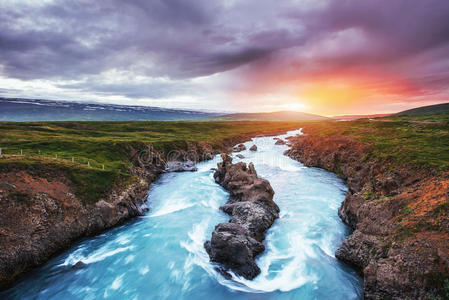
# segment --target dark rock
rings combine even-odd
[[[252,151],[257,151],[257,147],[254,143],[253,147],[252,145],[249,150]]]
[[[79,261],[70,268],[75,269],[82,269],[86,267],[87,267],[87,263],[86,265],[83,261]]]
[[[262,243],[257,241],[249,235],[248,231],[241,225],[230,223],[221,223],[216,226],[211,239],[212,240],[205,243],[205,247],[212,261],[220,263],[232,270],[237,274],[246,278],[251,279],[258,275],[261,271],[255,262],[255,257],[263,251],[264,247]]]
[[[240,152],[246,150],[246,146],[244,144],[240,144],[238,145],[233,147],[233,151],[236,152]]]
[[[232,275],[224,269],[220,267],[216,267],[218,268],[215,268],[225,279],[230,280],[232,279]]]
[[[231,216],[229,222],[218,224],[212,234],[211,240],[206,242],[204,246],[212,262],[220,263],[225,271],[229,269],[239,275],[252,280],[261,272],[254,259],[266,248],[262,243],[265,237],[265,232],[273,223],[278,216],[279,208],[273,200],[274,191],[268,181],[258,177],[252,162],[248,166],[243,162],[232,164],[232,157],[222,153],[223,162],[218,164],[218,168],[214,175],[215,181],[229,191],[230,195],[228,203],[219,208]]]
[[[244,159],[245,157],[241,154],[238,154],[235,156],[241,159]]]
[[[275,145],[285,145],[286,143],[284,140],[280,139],[278,139],[275,143]]]

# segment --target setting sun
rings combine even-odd
[[[298,102],[293,102],[295,103],[289,103],[281,106],[280,109],[283,110],[300,111],[302,111],[306,109],[306,105],[302,103]]]

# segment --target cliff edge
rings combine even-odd
[[[336,252],[336,257],[345,262],[354,266],[363,274],[365,299],[428,299],[432,297],[443,299],[449,290],[449,173],[414,165],[402,165],[388,159],[375,158],[371,156],[371,146],[348,136],[320,136],[312,130],[308,134],[290,139],[291,147],[285,154],[309,167],[319,167],[336,173],[346,180],[349,190],[338,212],[341,219],[355,231],[345,240]]]

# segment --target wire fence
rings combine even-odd
[[[12,149],[4,148],[0,147],[0,158],[5,157],[18,157],[16,158],[25,157],[48,159],[68,163],[79,165],[83,165],[92,168],[104,170],[109,169],[104,164],[96,162],[95,160],[89,159],[82,157],[63,155],[59,153],[55,153],[41,152],[40,150],[34,151],[27,149],[26,150],[22,149]]]

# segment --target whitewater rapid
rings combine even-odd
[[[219,155],[209,161],[199,163],[197,172],[163,174],[149,189],[149,213],[99,236],[83,240],[70,249],[29,274],[14,287],[0,294],[4,297],[15,299],[227,299],[324,299],[362,299],[362,282],[357,273],[334,258],[335,250],[348,234],[348,230],[337,216],[337,211],[347,189],[343,181],[333,174],[316,168],[308,168],[282,154],[288,147],[284,145],[275,145],[274,137],[258,137],[245,144],[247,148],[256,143],[258,151],[243,151],[244,159],[238,159],[234,154],[234,161],[253,162],[258,175],[269,180],[275,192],[274,200],[280,208],[280,217],[267,233],[265,243],[267,250],[256,259],[262,273],[252,281],[235,276],[229,281],[216,272],[203,246],[204,242],[209,239],[216,224],[226,221],[229,217],[218,209],[227,201],[228,193],[213,181],[213,169],[220,160]],[[81,269],[72,269],[73,264],[81,260],[88,265]],[[299,130],[279,136],[279,138],[300,134]]]

